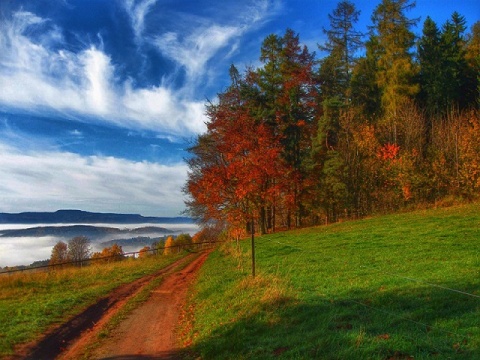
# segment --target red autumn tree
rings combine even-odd
[[[282,182],[276,180],[286,171],[280,159],[281,145],[279,136],[275,136],[271,126],[254,118],[255,104],[245,92],[253,89],[237,75],[232,77],[232,86],[225,92],[219,95],[219,103],[208,107],[207,115],[210,119],[207,132],[199,137],[196,144],[190,150],[193,156],[188,162],[190,169],[186,190],[191,197],[188,204],[192,214],[201,213],[205,220],[212,219],[225,222],[234,227],[242,227],[254,219],[263,223],[264,209],[272,204]]]

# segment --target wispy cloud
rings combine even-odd
[[[137,41],[142,41],[142,34],[144,30],[145,26],[145,18],[148,13],[151,9],[157,2],[157,0],[142,0],[138,1],[134,0],[124,0],[123,4],[124,4],[125,9],[130,18],[132,28],[134,32]]]
[[[236,51],[241,37],[269,18],[275,10],[277,2],[265,0],[246,4],[247,10],[224,18],[221,8],[210,17],[181,13],[176,14],[177,23],[173,24],[167,32],[160,32],[166,28],[149,23],[158,20],[157,0],[124,0],[122,4],[130,20],[130,25],[138,42],[148,42],[149,46],[154,46],[162,57],[168,57],[185,74],[183,83],[161,83],[140,88],[133,79],[122,80],[121,65],[116,63],[103,47],[102,37],[98,35],[98,44],[84,41],[84,49],[73,51],[66,42],[61,29],[53,21],[23,10],[17,12],[0,23],[0,106],[29,112],[60,113],[67,117],[88,117],[134,129],[147,129],[174,135],[196,134],[205,130],[204,99],[208,96],[200,86],[213,83],[221,74],[226,75],[227,63],[224,69],[218,69],[219,64],[231,57]],[[151,30],[146,37],[144,33],[147,27]],[[155,9],[156,17],[148,17]],[[139,47],[139,58],[142,59],[142,51]],[[211,62],[216,57],[216,63]]]
[[[205,65],[222,48],[229,44],[233,38],[240,35],[240,28],[233,26],[221,26],[215,24],[202,28],[196,28],[193,32],[182,38],[178,33],[170,32],[157,37],[155,41],[155,44],[163,54],[169,57],[185,68],[189,82],[190,83],[197,79],[202,77],[206,70]]]
[[[121,83],[116,80],[117,69],[112,63],[110,56],[94,45],[77,53],[69,51],[63,47],[58,29],[45,26],[48,21],[28,12],[15,13],[11,21],[0,22],[0,52],[2,56],[0,60],[0,104],[10,108],[16,108],[28,111],[52,111],[99,118],[126,127],[150,129],[157,131],[165,131],[178,135],[203,131],[204,125],[203,102],[186,98],[166,87],[161,86],[148,88],[133,88],[128,81]],[[40,31],[44,31],[40,42],[26,35]]]
[[[168,165],[146,162],[135,162],[111,157],[93,156],[83,157],[73,153],[38,151],[24,154],[12,147],[0,143],[2,177],[0,183],[0,198],[2,198],[2,211],[15,211],[19,209],[23,211],[52,211],[63,208],[74,208],[109,212],[136,212],[146,215],[176,216],[184,207],[181,189],[186,180],[187,166],[183,163]]]
[[[212,79],[214,71],[226,71],[225,69],[219,70],[214,64],[208,63],[214,58],[221,63],[222,57],[226,60],[235,54],[240,40],[246,33],[255,29],[269,19],[275,14],[279,7],[277,1],[262,0],[249,3],[241,3],[241,11],[234,12],[237,4],[232,4],[231,8],[228,13],[224,13],[221,8],[216,16],[205,18],[188,14],[175,14],[179,24],[176,29],[156,36],[152,41],[162,55],[169,57],[179,66],[185,70],[186,74],[187,89],[194,88],[206,78]]]

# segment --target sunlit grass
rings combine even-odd
[[[14,345],[32,340],[54,324],[63,322],[70,317],[76,314],[119,285],[130,282],[160,269],[180,258],[183,254],[178,255],[148,257],[144,259],[128,259],[124,261],[107,264],[101,264],[78,268],[74,267],[52,271],[26,272],[0,276],[0,356],[12,354]]]
[[[232,251],[214,253],[205,264],[193,296],[195,321],[189,333],[192,351],[203,358],[230,359],[268,358],[375,359],[421,359],[438,358],[467,359],[480,358],[480,206],[471,205],[458,207],[386,216],[264,236],[257,239],[256,245],[258,279],[250,280],[249,242],[242,243],[242,253],[232,257]]]

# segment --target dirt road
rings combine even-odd
[[[96,342],[103,325],[125,304],[130,297],[134,296],[155,277],[164,276],[163,280],[159,287],[155,289],[149,299],[134,311],[93,351],[88,352],[87,359],[178,359],[180,355],[180,350],[177,345],[176,329],[182,307],[185,303],[188,289],[193,282],[201,266],[208,256],[207,252],[201,254],[197,257],[190,255],[182,259],[153,275],[140,279],[135,282],[118,288],[108,296],[89,308],[66,324],[47,335],[42,341],[24,350],[19,358],[30,359],[74,359],[85,358],[85,347]],[[183,270],[174,271],[178,266],[190,262]]]

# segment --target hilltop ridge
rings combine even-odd
[[[192,223],[193,219],[186,217],[159,217],[143,216],[139,214],[98,213],[79,210],[58,210],[54,212],[32,212],[10,213],[0,213],[0,224],[36,224],[40,223],[44,224],[67,223],[85,224],[108,223],[126,224],[145,223],[182,224],[180,223]]]

